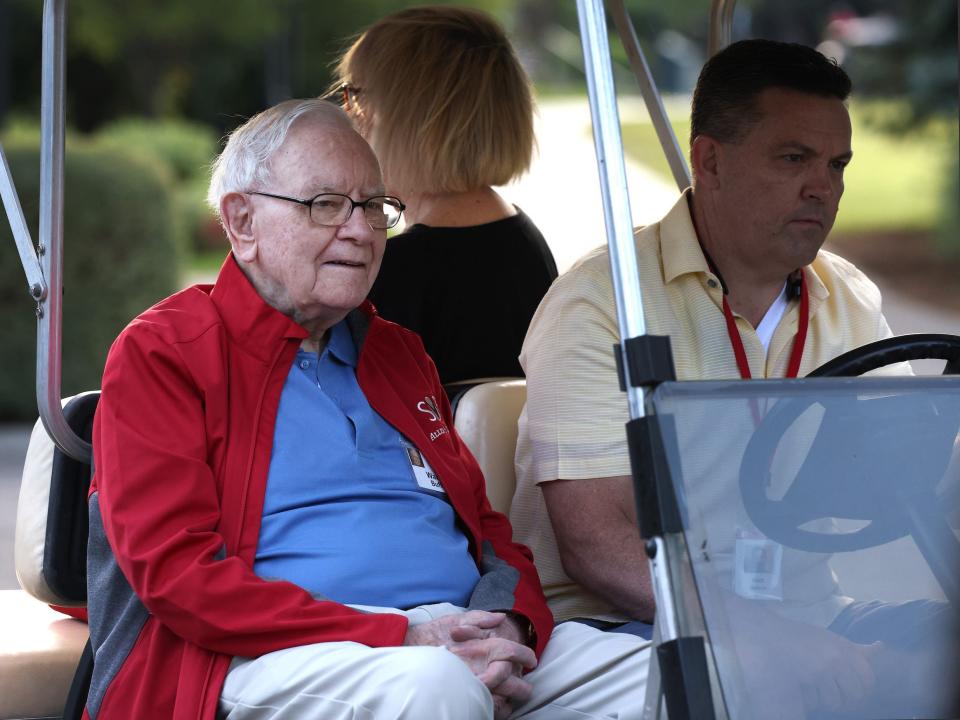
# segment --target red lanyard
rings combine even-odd
[[[800,285],[800,302],[798,328],[786,374],[786,378],[796,378],[798,373],[806,340],[809,320],[809,302],[808,291],[804,275],[801,270]],[[722,305],[728,333],[742,379],[748,380],[752,377],[744,346],[732,312],[724,293]]]

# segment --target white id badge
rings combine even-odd
[[[755,532],[738,530],[736,534],[735,555],[734,590],[740,596],[748,599],[771,600],[782,600],[782,561],[783,549],[781,545]]]
[[[404,439],[403,446],[409,460],[414,477],[417,484],[420,488],[435,492],[446,493],[436,474],[423,455],[419,450],[410,443]]]

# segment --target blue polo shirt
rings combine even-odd
[[[288,375],[280,400],[254,570],[260,577],[288,580],[313,593],[339,602],[405,608],[444,601],[465,607],[480,575],[445,492],[430,489],[421,466],[419,484],[414,465],[424,459],[398,431],[370,407],[356,379],[357,352],[345,320],[331,329],[328,344],[320,355],[300,350]]]

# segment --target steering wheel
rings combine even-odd
[[[885,397],[826,399],[822,396],[789,398],[779,402],[764,418],[747,444],[741,465],[739,480],[743,504],[752,522],[762,533],[782,544],[802,551],[830,553],[858,550],[889,542],[910,532],[904,504],[935,500],[934,484],[898,482],[902,476],[932,479],[935,484],[943,476],[960,417],[944,418],[926,396],[907,395]],[[918,334],[889,338],[854,349],[817,368],[806,377],[858,375],[893,363],[922,359],[946,359],[944,374],[960,374],[960,337],[942,334]],[[784,435],[808,409],[817,403],[825,408],[815,439],[800,468],[780,501],[768,497],[773,459]],[[822,533],[801,528],[805,523],[828,518],[841,518],[868,522],[865,526],[847,533]],[[903,435],[922,439],[922,447],[912,446],[907,454],[902,451]],[[850,430],[862,426],[865,415],[871,417],[871,426],[858,433]],[[875,479],[888,477],[893,481],[884,484]],[[909,433],[903,433],[904,422],[909,422]],[[845,469],[841,459],[852,460]]]
[[[946,334],[909,334],[889,338],[871,343],[849,351],[820,366],[807,375],[807,377],[846,376],[858,376],[875,369],[899,362],[924,359],[941,359],[947,361],[942,374],[960,374],[960,337]]]

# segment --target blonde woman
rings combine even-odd
[[[388,191],[405,202],[406,230],[389,240],[379,277],[369,296],[383,317],[419,332],[445,383],[476,377],[523,375],[517,358],[531,317],[558,270],[542,234],[521,210],[507,202],[493,189],[523,174],[529,167],[534,146],[533,105],[530,83],[501,26],[479,10],[451,7],[419,7],[396,12],[377,22],[358,37],[339,62],[340,90],[345,107],[378,154]]]

